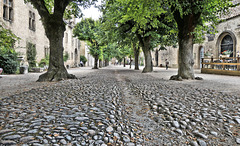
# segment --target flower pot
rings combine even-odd
[[[223,59],[225,57],[229,57],[231,55],[229,54],[227,55],[222,55]]]

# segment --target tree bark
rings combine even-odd
[[[94,56],[94,65],[93,69],[98,69],[98,56]]]
[[[50,55],[49,66],[48,71],[44,74],[40,75],[38,80],[36,80],[40,82],[49,81],[58,81],[66,79],[73,79],[77,78],[73,75],[69,74],[68,73],[64,65],[63,56],[63,40],[65,28],[64,22],[62,20],[56,19],[58,17],[53,17],[52,20],[47,20],[49,21],[45,24],[49,24],[47,25],[49,26],[45,27],[46,33],[50,43]]]
[[[143,37],[139,34],[137,34],[137,36],[143,51],[145,60],[145,66],[142,72],[143,73],[152,72],[153,70],[152,58],[150,48],[151,50],[150,46],[151,36],[148,36]],[[144,36],[144,34],[142,35]]]
[[[150,48],[146,46],[146,48],[143,48],[144,55],[145,61],[145,66],[142,72],[143,73],[152,72],[153,70],[152,58],[150,49],[148,49]]]
[[[132,61],[131,60],[132,60],[132,56],[130,55],[130,70],[131,68]]]
[[[101,59],[100,61],[99,59],[99,68],[100,68],[104,67],[101,65],[103,64]]]
[[[138,47],[134,47],[134,51],[135,61],[135,70],[139,70],[139,59],[140,47],[136,48]]]
[[[47,38],[49,39],[50,45],[50,55],[49,66],[48,71],[44,74],[40,75],[38,80],[36,80],[40,82],[49,81],[57,81],[65,79],[74,79],[77,77],[68,73],[64,65],[63,56],[63,38],[65,29],[65,25],[63,21],[63,15],[65,10],[67,6],[70,2],[70,0],[54,1],[54,13],[50,15],[45,5],[45,1],[41,0],[41,1],[30,0],[30,1],[38,11],[41,17]]]
[[[124,65],[122,66],[126,67],[126,58],[124,56]]]
[[[179,37],[179,49],[178,62],[179,66],[178,70],[178,74],[177,76],[181,77],[183,79],[194,79],[194,71],[193,67],[194,63],[193,52],[193,37]],[[183,32],[178,32],[181,33],[185,33]]]
[[[105,60],[105,67],[109,66],[109,61],[107,60]]]
[[[193,39],[194,37],[192,33],[194,30],[199,20],[201,13],[200,13],[185,15],[182,17],[181,18],[180,12],[176,11],[174,13],[174,19],[176,20],[178,27],[179,32],[178,35],[179,50],[178,59],[178,74],[169,78],[172,80],[192,79],[195,79],[194,75],[194,71],[193,64],[194,66],[193,49]]]

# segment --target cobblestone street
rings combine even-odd
[[[139,71],[130,70],[119,67],[110,67],[92,71],[83,75],[79,75],[77,80],[67,80],[56,83],[47,84],[24,91],[18,92],[13,95],[1,97],[0,108],[0,145],[32,145],[36,146],[41,145],[77,145],[81,146],[88,145],[97,145],[101,146],[114,145],[143,146],[154,145],[190,145],[194,146],[219,145],[240,145],[240,97],[238,93],[239,86],[229,92],[222,92],[216,89],[218,86],[208,88],[208,81],[188,81],[180,82],[167,80],[164,76],[160,76],[156,73],[144,74]]]

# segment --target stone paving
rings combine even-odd
[[[9,96],[2,97],[0,105],[0,145],[56,145],[97,145],[101,146],[114,145],[127,145],[131,146],[138,145],[190,145],[194,146],[217,145],[240,145],[240,99],[239,94],[230,94],[216,90],[191,85],[163,79],[150,74],[143,74],[139,71],[129,70],[115,67],[98,70],[87,74],[76,80],[67,80],[52,84],[48,84]]]

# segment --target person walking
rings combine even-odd
[[[168,70],[169,61],[166,59],[165,58],[166,70]]]

